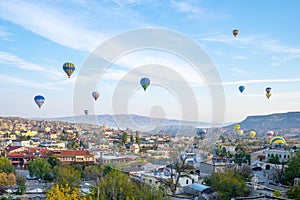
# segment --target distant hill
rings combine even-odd
[[[171,119],[155,118],[137,115],[129,115],[125,114],[117,115],[86,115],[77,116],[54,118],[49,118],[45,120],[52,121],[62,121],[76,123],[86,123],[90,124],[101,125],[106,124],[108,127],[125,129],[128,128],[141,131],[156,133],[181,134],[185,135],[194,134],[195,132],[195,127],[200,127],[204,128],[209,127],[209,123],[202,122],[188,121],[184,121]],[[289,112],[287,113],[279,113],[267,115],[249,116],[241,122],[232,123],[232,125],[224,126],[224,131],[227,132],[234,130],[234,124],[239,123],[243,131],[255,130],[257,134],[264,133],[270,130],[279,132],[290,133],[300,132],[300,112]]]
[[[296,133],[296,132],[300,133],[300,112],[289,112],[285,113],[279,113],[267,115],[253,116],[248,116],[246,119],[239,123],[241,127],[241,129],[246,131],[249,130],[256,130],[257,133],[263,133],[270,130],[281,133]],[[231,125],[224,128],[233,130],[235,125]]]
[[[122,114],[118,115],[110,115],[107,114],[103,115],[86,115],[65,117],[55,118],[48,118],[44,120],[51,121],[62,121],[76,123],[74,122],[80,123],[84,123],[102,125],[104,124],[109,127],[113,128],[117,128],[124,129],[129,128],[133,130],[145,131],[146,132],[161,133],[176,134],[180,133],[185,135],[190,133],[194,135],[195,127],[208,127],[209,123],[190,121],[186,121],[170,119],[158,118],[154,118],[145,116],[135,115]]]

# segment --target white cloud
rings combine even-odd
[[[60,12],[58,8],[52,7],[49,5],[44,5],[40,2],[32,3],[34,2],[16,1],[5,1],[0,4],[0,17],[19,25],[37,34],[47,38],[55,42],[65,46],[80,50],[90,50],[95,48],[97,44],[104,40],[105,36],[100,33],[85,29],[82,23],[81,19],[79,19],[81,13],[71,12],[71,10],[66,9]]]
[[[38,72],[43,72],[46,74],[52,75],[53,77],[58,78],[56,77],[60,77],[64,76],[60,73],[53,69],[48,70],[50,69],[47,67],[43,67],[39,65],[31,63],[18,57],[18,56],[5,52],[1,52],[0,50],[0,63],[14,67],[24,70]]]
[[[289,79],[263,79],[251,80],[239,81],[225,82],[221,83],[224,85],[233,85],[248,84],[265,83],[276,83],[293,82],[300,82],[300,78],[293,78]]]
[[[61,90],[61,88],[52,86],[47,84],[35,82],[28,80],[21,79],[10,76],[0,74],[0,80],[3,82],[8,83],[6,82],[13,83],[13,85],[17,85],[21,87],[36,88],[40,89],[55,90]]]
[[[241,69],[237,67],[235,67],[230,70],[232,71],[239,74],[246,74],[244,73],[246,72]]]

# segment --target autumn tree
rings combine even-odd
[[[73,188],[68,185],[69,184],[63,185],[54,184],[51,189],[47,192],[46,196],[46,200],[92,200],[92,197],[90,196],[81,196],[80,193],[80,189],[78,188]]]
[[[45,159],[41,158],[37,158],[30,162],[30,163],[28,167],[30,176],[32,177],[36,177],[40,179],[50,178],[50,165]]]
[[[10,186],[14,186],[16,183],[16,178],[14,174],[12,173],[8,174],[4,172],[1,172],[0,175],[0,187]]]
[[[0,157],[0,172],[3,172],[7,174],[13,173],[15,172],[15,168],[12,164],[8,158],[4,157]]]

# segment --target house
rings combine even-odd
[[[75,164],[73,163],[80,164],[93,164],[95,161],[94,155],[88,150],[53,150],[53,154],[51,155],[57,156],[62,164]]]

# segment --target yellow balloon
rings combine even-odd
[[[269,99],[270,98],[272,94],[270,93],[266,93],[266,97]]]
[[[240,125],[238,124],[237,123],[234,127],[234,129],[237,130],[235,131],[240,130]]]
[[[250,131],[249,133],[249,137],[252,138],[254,138],[256,134],[256,132],[254,131]]]

